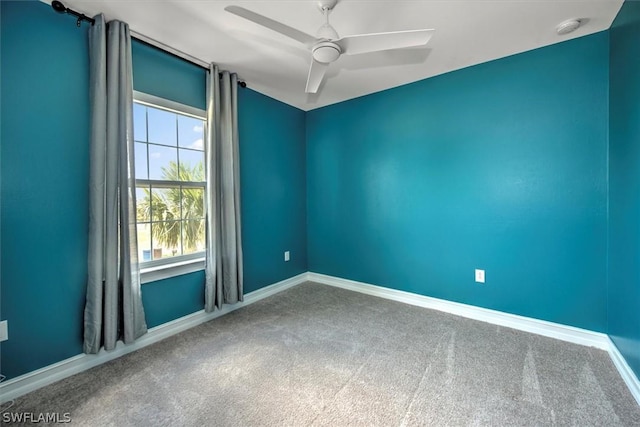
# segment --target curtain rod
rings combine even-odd
[[[170,54],[209,71],[209,63],[188,54],[142,34],[132,30],[130,30],[131,36],[142,42],[159,49]],[[70,14],[78,18],[76,25],[80,28],[82,20],[89,22],[94,25],[96,20],[66,7],[60,1],[55,0],[51,3],[53,9],[57,12]],[[238,80],[238,85],[245,89],[246,86],[246,82]]]
[[[209,69],[209,63],[165,44],[161,42],[144,35],[134,30],[130,30],[131,36],[147,44],[157,48],[171,54],[184,60],[207,70]]]
[[[135,31],[129,30],[132,37],[144,43],[161,50],[172,55],[209,71],[209,63],[165,44]],[[238,85],[243,88],[247,87],[246,82],[238,80]]]
[[[86,21],[93,25],[95,24],[95,20],[85,15],[75,11],[69,8],[65,7],[63,3],[57,0],[55,0],[50,4],[54,10],[59,13],[66,13],[77,17],[77,21],[76,23],[77,27],[81,26],[82,21]]]

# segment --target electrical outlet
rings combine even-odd
[[[475,271],[475,281],[478,283],[485,283],[485,270],[477,269]]]
[[[8,340],[8,321],[6,320],[0,322],[0,342],[7,340]]]
[[[290,253],[289,251],[285,251],[284,254],[284,261],[286,262],[290,260]]]

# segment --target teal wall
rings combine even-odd
[[[88,96],[88,47],[86,26],[78,30],[72,18],[54,14],[48,5],[41,3],[4,2],[0,3],[1,123],[1,216],[0,220],[1,246],[1,318],[9,320],[9,340],[0,344],[2,374],[12,377],[82,353],[82,322],[85,296],[88,214],[89,103]]]
[[[201,109],[206,111],[206,95],[205,91],[207,70],[203,68],[166,53],[143,42],[133,39],[132,44],[132,53],[134,88],[135,90]]]
[[[249,292],[307,271],[306,188],[305,113],[254,91],[239,88],[239,122],[241,169],[243,252],[245,267],[245,293]],[[284,253],[290,250],[290,261],[284,262]]]
[[[494,61],[309,112],[307,118],[308,239],[309,270],[317,272],[598,331],[606,330],[606,223],[608,92],[608,32],[604,32]],[[486,285],[474,283],[474,268],[486,269]]]
[[[82,322],[86,283],[86,252],[87,248],[89,101],[87,25],[78,30],[72,17],[55,14],[49,5],[38,2],[4,2],[0,3],[1,27],[1,172],[1,297],[0,318],[9,320],[9,340],[0,344],[1,372],[11,378],[82,353]],[[306,253],[304,112],[245,89],[239,89],[239,118],[241,153],[242,205],[245,260],[245,292],[251,291],[306,271]],[[200,108],[205,108],[205,70],[135,41],[133,47],[134,89]],[[204,276],[201,271],[185,275],[142,285],[142,294],[148,325],[152,327],[203,309]],[[290,250],[293,258],[285,264],[282,254],[284,250]]]
[[[198,271],[193,273],[177,276],[154,282],[147,283],[142,285],[142,296],[147,325],[151,328],[201,310],[204,308],[204,271]]]
[[[640,283],[635,261],[640,257],[640,80],[640,2],[626,2],[610,31],[535,50],[314,111],[303,112],[248,89],[239,89],[243,233],[246,293],[309,270],[608,333],[636,373],[640,374]],[[11,378],[80,353],[86,276],[88,147],[89,132],[87,26],[77,29],[73,17],[57,15],[43,2],[0,2],[1,122],[0,168],[1,319],[8,319],[10,339],[0,344],[1,372]],[[136,41],[133,46],[135,89],[204,109],[205,70]],[[143,300],[150,328],[203,309],[203,272],[197,272],[143,285]],[[487,284],[479,285],[473,282],[473,269],[487,269]],[[291,250],[291,262],[283,262],[283,251]]]
[[[640,2],[627,0],[619,13],[610,31],[610,93],[609,166],[609,256],[608,333],[635,373],[640,379],[640,271],[637,264],[640,259]]]

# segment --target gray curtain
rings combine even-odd
[[[105,23],[103,15],[98,15],[89,31],[91,125],[90,158],[90,197],[87,295],[84,316],[84,353],[97,353],[103,344],[106,350],[112,350],[120,338],[126,343],[130,343],[145,333],[147,329],[141,298],[135,217],[135,180],[133,150],[133,101],[131,45],[128,24],[116,21]]]
[[[225,71],[220,74],[217,66],[211,64],[207,79],[207,117],[208,127],[206,137],[206,156],[207,194],[206,231],[205,310],[209,312],[221,307],[225,303],[234,303],[243,300],[243,272],[241,232],[239,153],[237,113],[237,75]]]

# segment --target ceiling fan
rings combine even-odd
[[[329,15],[337,3],[337,0],[319,0],[318,6],[327,20],[320,28],[315,37],[259,14],[238,6],[226,6],[226,11],[248,20],[291,38],[303,44],[308,47],[313,55],[306,86],[306,93],[316,93],[321,83],[329,64],[337,60],[342,54],[351,55],[426,45],[432,35],[434,29],[426,29],[377,33],[339,37],[336,31],[329,23]]]

